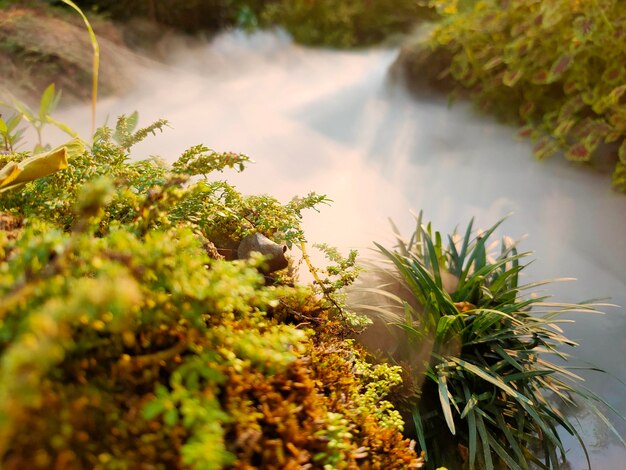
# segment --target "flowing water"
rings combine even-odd
[[[516,239],[528,235],[521,248],[534,251],[537,261],[526,270],[527,280],[574,276],[579,280],[546,287],[560,301],[579,301],[610,297],[612,302],[626,307],[626,196],[611,193],[608,173],[578,169],[558,159],[538,163],[532,158],[530,143],[513,140],[514,130],[475,114],[466,104],[456,104],[450,109],[443,98],[413,100],[399,87],[387,84],[387,70],[398,52],[384,49],[350,52],[303,49],[279,34],[261,33],[250,36],[235,32],[221,36],[209,43],[176,51],[167,65],[145,72],[134,91],[123,97],[99,102],[100,122],[114,123],[117,115],[139,110],[141,125],[166,117],[173,128],[136,146],[136,156],[158,155],[171,162],[192,145],[203,143],[215,149],[245,152],[257,162],[241,174],[226,173],[222,176],[245,193],[269,193],[283,200],[312,191],[327,194],[335,203],[305,217],[309,242],[328,242],[341,248],[370,246],[372,240],[391,241],[388,217],[408,233],[414,226],[410,211],[424,210],[424,217],[445,233],[465,224],[475,215],[478,227],[486,228],[503,216],[513,213],[500,232]],[[582,345],[576,350],[580,365],[592,364],[611,373],[586,372],[587,384],[626,415],[626,367],[626,312],[623,307],[607,308],[604,316],[581,316],[565,332]],[[625,468],[626,450],[610,435],[605,426],[582,411],[578,414],[595,469]],[[60,111],[59,117],[87,136],[89,111],[84,107]],[[577,445],[567,440],[572,470],[586,468]]]

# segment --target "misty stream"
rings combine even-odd
[[[509,212],[513,214],[498,231],[517,239],[527,235],[519,248],[532,251],[536,260],[524,271],[527,281],[574,276],[578,280],[549,285],[541,292],[554,294],[554,300],[575,302],[603,298],[622,307],[605,308],[606,315],[579,314],[575,324],[565,325],[566,334],[582,345],[575,351],[579,365],[593,365],[611,373],[583,372],[588,386],[626,414],[626,338],[626,196],[611,192],[609,173],[574,167],[558,157],[541,163],[533,159],[530,142],[514,140],[515,130],[475,113],[468,104],[458,103],[449,108],[445,97],[413,99],[400,86],[388,84],[387,72],[398,51],[391,49],[372,49],[353,53],[304,48],[293,45],[286,36],[276,33],[245,34],[233,31],[207,43],[174,51],[168,63],[144,71],[135,90],[125,96],[100,100],[98,110],[99,122],[114,125],[118,115],[138,110],[142,126],[162,117],[170,121],[170,129],[137,145],[134,154],[140,157],[155,155],[172,162],[188,147],[202,143],[216,150],[247,153],[256,163],[240,174],[229,171],[219,175],[247,194],[268,193],[284,201],[312,191],[328,195],[334,204],[306,214],[305,227],[310,243],[326,242],[344,249],[356,247],[366,256],[373,240],[388,242],[392,240],[389,217],[408,235],[415,225],[411,212],[422,210],[435,229],[448,234],[458,225],[462,230],[473,215],[479,228],[487,228]],[[624,468],[625,450],[600,421],[583,411],[577,414],[595,469]],[[61,109],[57,117],[88,136],[90,111],[86,106]],[[586,469],[582,452],[574,439],[566,439],[571,469]],[[623,435],[626,427],[615,421]]]

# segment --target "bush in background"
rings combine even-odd
[[[433,62],[445,61],[445,67],[439,67],[438,79],[452,79],[461,93],[469,93],[481,107],[506,119],[523,125],[521,135],[536,139],[535,154],[540,160],[561,151],[568,160],[590,164],[596,162],[603,152],[611,153],[614,162],[613,183],[618,190],[626,192],[626,115],[624,111],[625,75],[623,64],[626,59],[624,36],[626,32],[626,3],[613,0],[603,0],[595,2],[572,2],[565,0],[548,0],[541,2],[526,0],[490,0],[460,3],[452,0],[438,0],[431,3],[445,16],[433,29],[427,42],[426,51],[417,62],[410,65],[416,77]]]
[[[298,0],[283,0],[270,3],[263,13],[263,19],[267,22],[287,28],[297,42],[308,45],[319,45],[345,48],[375,44],[395,35],[408,32],[416,23],[420,16],[424,16],[426,11],[414,0],[322,0],[318,1]]]
[[[186,32],[207,31],[217,31],[227,27],[237,26],[251,29],[260,26],[280,26],[288,30],[296,41],[308,45],[344,47],[366,46],[380,42],[391,36],[406,32],[414,25],[419,16],[424,16],[429,9],[421,7],[413,0],[319,0],[315,1],[301,0],[195,0],[184,2],[172,0],[84,0],[77,3],[84,8],[111,15],[115,19],[127,19],[139,16]]]

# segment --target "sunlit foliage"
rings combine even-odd
[[[439,0],[432,2],[445,17],[432,32],[429,43],[432,58],[449,60],[440,79],[452,77],[463,91],[473,96],[481,107],[523,125],[520,134],[536,141],[534,152],[538,159],[546,158],[559,151],[570,161],[594,163],[603,151],[612,155],[615,166],[613,181],[617,190],[626,191],[626,116],[624,112],[625,74],[623,64],[626,59],[624,40],[626,32],[626,3],[614,0],[583,1],[555,0],[538,1],[526,0],[485,0],[473,2],[455,2]],[[428,66],[428,55],[420,66]]]

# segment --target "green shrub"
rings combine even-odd
[[[595,312],[593,305],[553,303],[531,291],[543,283],[519,284],[519,275],[524,267],[519,261],[529,253],[518,253],[515,244],[504,238],[499,255],[490,254],[490,238],[500,223],[473,238],[471,222],[463,236],[452,235],[446,247],[440,234],[422,225],[420,216],[417,229],[408,243],[400,241],[397,249],[391,251],[377,245],[408,293],[401,297],[391,293],[389,285],[382,287],[384,296],[398,306],[401,314],[388,307],[383,309],[384,317],[406,334],[388,355],[398,357],[398,345],[418,352],[406,366],[415,374],[426,373],[420,397],[410,404],[418,440],[431,465],[443,464],[453,468],[496,468],[527,469],[533,466],[558,469],[565,458],[559,427],[576,437],[585,448],[576,428],[561,410],[582,403],[600,416],[617,435],[616,431],[595,405],[604,401],[579,384],[583,380],[566,366],[550,361],[552,355],[564,360],[569,356],[562,348],[577,346],[564,336],[559,324],[565,321],[561,315],[571,311]],[[432,345],[429,354],[423,354],[424,343]],[[381,307],[373,304],[370,309],[379,315]],[[420,384],[422,377],[413,377]],[[456,282],[448,282],[451,275]]]
[[[166,125],[164,120],[134,132],[135,117],[119,119],[115,130],[100,128],[90,150],[63,147],[66,166],[56,165],[51,174],[8,187],[0,196],[0,462],[3,468],[125,469],[130,468],[297,468],[309,464],[327,468],[408,468],[418,464],[417,456],[401,433],[402,421],[385,398],[400,380],[397,368],[365,364],[358,349],[335,334],[345,327],[329,319],[330,307],[307,286],[293,286],[289,271],[266,278],[259,273],[260,258],[230,261],[223,258],[246,234],[260,232],[284,244],[305,242],[299,223],[301,212],[325,200],[313,194],[282,204],[269,196],[243,196],[225,182],[208,180],[202,176],[228,168],[243,169],[247,156],[214,152],[201,145],[190,148],[171,168],[153,160],[133,162],[128,157],[133,144]],[[23,153],[1,156],[0,166],[29,158]]]
[[[416,67],[427,67],[430,61],[442,57],[448,62],[440,78],[452,77],[463,92],[468,92],[481,107],[509,120],[523,124],[521,135],[536,139],[535,154],[541,160],[561,150],[567,159],[576,162],[594,162],[599,154],[608,150],[615,160],[613,183],[618,190],[626,191],[626,116],[624,112],[624,69],[622,65],[626,59],[624,36],[626,29],[626,3],[614,0],[588,1],[548,0],[540,2],[529,0],[486,0],[473,2],[475,7],[457,10],[455,0],[433,1],[442,13],[449,13],[433,30],[429,40],[430,51]]]
[[[375,44],[391,36],[408,31],[417,21],[420,14],[424,14],[424,10],[413,0],[321,0],[317,1],[301,0],[282,0],[270,4],[263,13],[263,19],[267,22],[285,27],[292,35],[296,41],[308,45],[319,45],[345,48]]]

